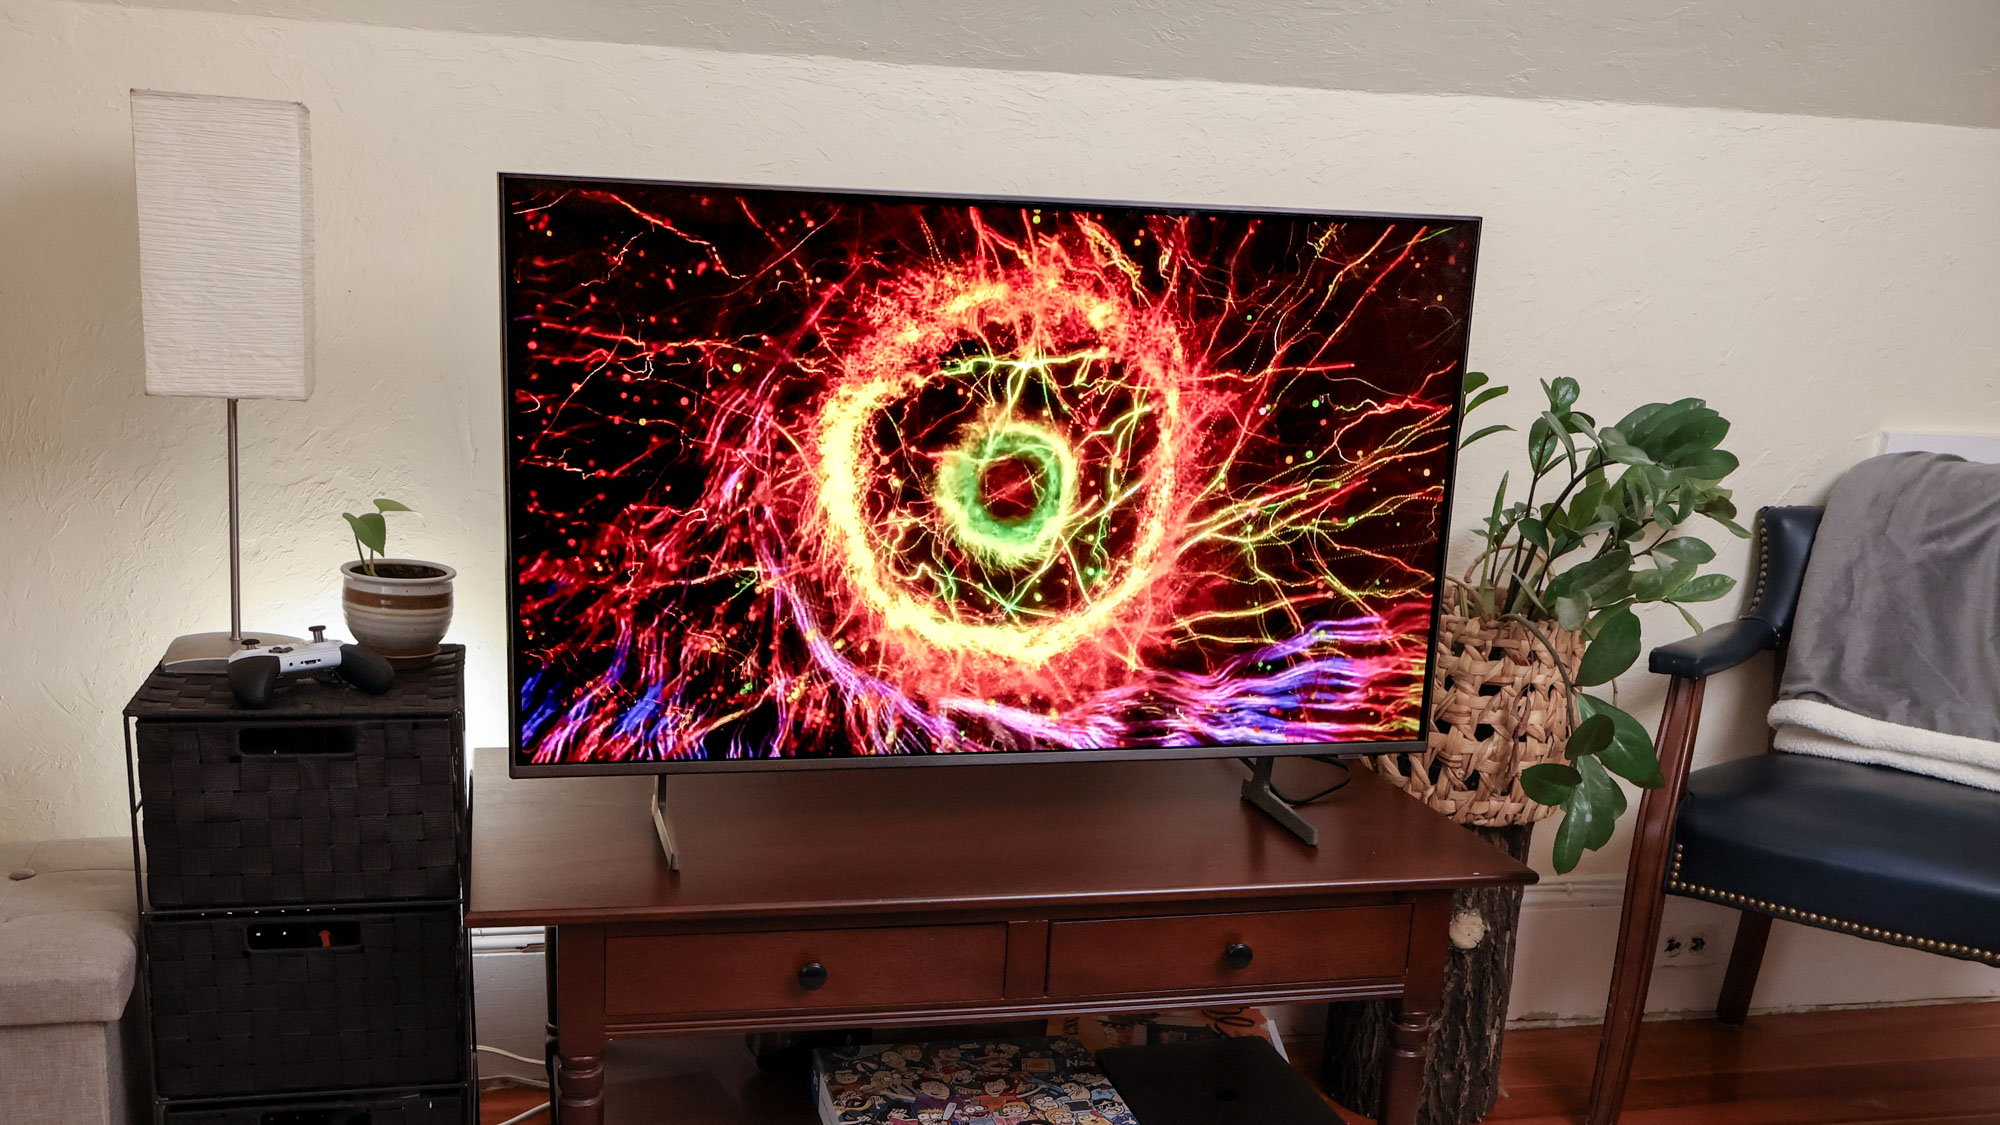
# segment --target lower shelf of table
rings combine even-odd
[[[1402,993],[1402,981],[1388,978],[1246,990],[1165,991],[1118,997],[1098,997],[1002,1002],[989,1005],[957,1005],[950,1008],[884,1008],[817,1011],[773,1010],[762,1012],[736,1012],[700,1017],[607,1017],[606,1033],[614,1038],[836,1028],[863,1026],[901,1026],[997,1022],[1087,1012],[1147,1011],[1246,1004],[1266,1005],[1392,998]]]
[[[210,1100],[165,1100],[155,1103],[152,1119],[153,1125],[385,1125],[472,1125],[477,1119],[477,1094],[472,1082],[420,1087],[329,1091],[292,1095]]]

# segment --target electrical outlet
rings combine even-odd
[[[1723,955],[1719,928],[1710,922],[1663,927],[1656,962],[1661,967],[1694,967],[1717,963]]]

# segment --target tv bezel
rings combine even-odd
[[[1365,742],[1252,744],[1126,749],[855,755],[837,758],[751,758],[573,762],[538,764],[521,761],[516,629],[517,560],[513,532],[512,430],[504,423],[512,414],[513,365],[507,311],[511,260],[508,253],[508,186],[513,180],[746,192],[796,192],[915,204],[1022,206],[1077,210],[1113,208],[1165,215],[1263,215],[1300,218],[1445,222],[1472,227],[1472,260],[1468,268],[1465,331],[1456,366],[1459,387],[1454,388],[1441,501],[1420,721],[1429,722],[1436,640],[1447,573],[1452,507],[1464,415],[1463,380],[1467,369],[1483,221],[1477,216],[1028,196],[886,191],[875,189],[502,172],[497,177],[501,375],[503,525],[506,544],[508,758],[509,778],[523,779],[926,766],[952,766],[1283,757],[1359,758],[1427,749],[1426,738]]]

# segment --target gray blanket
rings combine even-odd
[[[1858,464],[1836,485],[1827,503],[1806,572],[1778,701],[1769,712],[1777,749],[1880,764],[2000,791],[2000,465],[1978,464],[1939,454],[1907,453],[1878,457]]]

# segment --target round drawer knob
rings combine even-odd
[[[1225,949],[1223,957],[1226,966],[1231,969],[1242,969],[1247,967],[1251,964],[1253,957],[1253,950],[1249,945],[1239,942],[1229,944]]]
[[[799,969],[798,978],[800,985],[807,990],[818,990],[826,984],[828,977],[828,971],[824,965],[816,961],[808,963]]]

